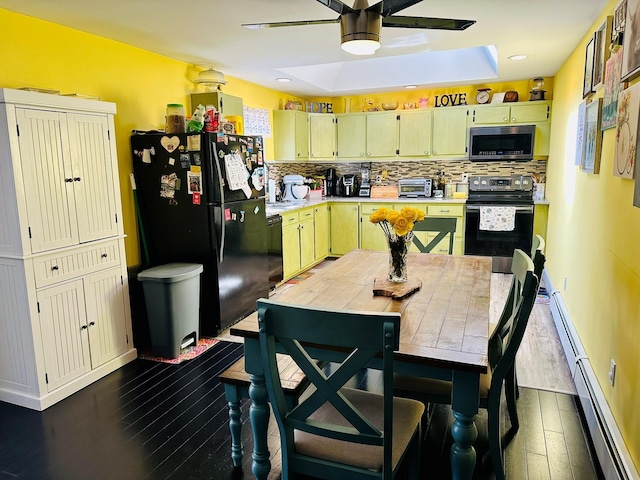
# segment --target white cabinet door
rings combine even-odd
[[[68,121],[70,148],[72,159],[73,186],[78,225],[79,239],[81,243],[117,235],[116,210],[116,203],[114,185],[118,180],[113,178],[113,168],[108,127],[108,121],[106,116],[82,114],[68,114]]]
[[[47,390],[51,391],[87,373],[91,368],[87,329],[85,304],[83,292],[83,283],[81,279],[72,282],[66,283],[42,290],[37,294],[41,333],[47,380]]]
[[[127,338],[125,296],[123,281],[120,268],[116,268],[92,274],[84,279],[84,287],[91,362],[91,367],[95,368],[120,355],[125,353],[129,347]]]
[[[110,143],[107,116],[101,115],[77,114],[18,108],[16,112],[18,123],[24,187],[28,213],[32,253],[40,252],[117,235],[116,194]]]
[[[32,253],[78,244],[78,233],[74,195],[74,184],[70,154],[66,113],[25,109],[16,109],[25,194],[29,223]]]

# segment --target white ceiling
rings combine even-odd
[[[469,85],[520,80],[540,76],[553,77],[609,1],[604,0],[425,0],[402,11],[397,15],[456,18],[477,20],[476,24],[461,32],[382,27],[382,47],[371,57],[353,56],[340,50],[340,24],[312,25],[252,30],[241,27],[241,23],[272,22],[337,18],[337,14],[316,0],[111,0],[104,2],[81,0],[0,0],[0,7],[129,44],[179,60],[205,67],[210,65],[225,74],[298,96],[338,96],[398,90],[408,84],[414,84],[421,88],[435,88],[447,85]],[[508,56],[522,53],[530,56],[525,60],[517,62],[507,60]],[[290,77],[292,81],[286,84],[275,81],[276,77]],[[453,54],[462,49],[463,57]]]

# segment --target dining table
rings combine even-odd
[[[408,279],[421,287],[413,293],[400,299],[374,293],[374,281],[386,280],[390,257],[387,252],[356,249],[333,261],[327,261],[311,276],[273,296],[272,300],[284,303],[334,309],[369,312],[399,312],[401,316],[399,349],[394,354],[394,373],[453,381],[451,403],[454,420],[451,430],[453,442],[450,453],[452,479],[472,479],[477,455],[473,445],[478,435],[474,419],[478,412],[480,375],[488,371],[488,342],[490,311],[491,257],[410,253],[407,258]],[[257,312],[231,326],[230,334],[243,337],[246,370],[251,380],[249,395],[251,402],[249,417],[253,435],[252,472],[257,480],[266,480],[271,468],[267,443],[267,429],[270,413],[260,350]],[[340,336],[340,325],[336,323],[335,334]],[[320,358],[323,352],[316,350]]]

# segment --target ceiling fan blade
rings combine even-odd
[[[382,23],[383,27],[415,28],[424,29],[451,30],[455,30],[459,31],[464,30],[477,22],[474,20],[466,20],[439,18],[422,17],[393,16],[383,18]]]
[[[355,11],[351,7],[345,4],[339,0],[316,0],[319,2],[328,7],[334,11],[339,14],[348,13],[352,13]]]
[[[380,3],[382,7],[381,10],[381,16],[386,17],[392,15],[413,5],[421,2],[423,0],[384,0]]]
[[[297,21],[279,22],[263,23],[241,24],[241,26],[251,29],[272,28],[278,27],[299,26],[310,25],[323,24],[340,23],[340,18],[336,19],[326,20],[317,20]]]

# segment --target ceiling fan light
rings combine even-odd
[[[380,47],[380,42],[373,40],[350,40],[342,43],[341,48],[345,51],[351,54],[356,55],[371,55],[375,53]]]

